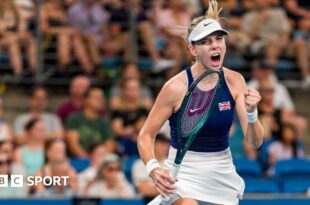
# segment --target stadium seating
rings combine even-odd
[[[304,159],[292,159],[290,160],[283,160],[276,162],[275,167],[275,176],[280,179],[310,179],[310,160]]]
[[[267,179],[257,179],[251,178],[253,179],[245,179],[245,193],[279,193],[280,191],[280,189],[278,184],[276,181]]]
[[[240,158],[238,159],[234,159],[234,163],[236,168],[237,173],[243,178],[256,178],[261,176],[262,175],[262,171],[260,166],[257,160],[251,160],[247,158]]]
[[[85,158],[74,158],[70,159],[70,161],[71,166],[73,166],[78,173],[83,171],[84,170],[88,167],[90,166],[90,162],[89,159]]]
[[[132,156],[128,157],[128,158],[124,160],[123,165],[123,169],[126,177],[129,182],[132,182],[132,167],[136,160],[140,159],[140,157],[138,156]]]
[[[300,179],[289,179],[287,180],[283,180],[282,183],[282,192],[287,193],[306,193],[310,188],[310,180]]]

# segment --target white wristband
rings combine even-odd
[[[258,113],[257,108],[252,112],[250,113],[246,112],[246,115],[248,123],[255,123],[257,119]]]
[[[152,159],[148,161],[146,165],[146,171],[148,176],[150,176],[151,172],[156,168],[160,167],[160,166],[157,160],[156,159]]]

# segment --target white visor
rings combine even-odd
[[[224,30],[219,23],[219,22],[213,19],[206,19],[195,25],[197,26],[193,29],[188,38],[188,42],[191,43],[197,41],[198,41],[211,34],[217,31],[221,31],[224,35],[228,35],[229,34],[228,31]]]

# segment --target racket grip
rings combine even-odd
[[[178,173],[180,168],[180,165],[178,165],[174,163],[173,163],[172,167],[171,167],[169,175],[173,178],[176,179]]]
[[[177,176],[180,168],[180,165],[178,165],[174,163],[173,163],[172,167],[171,167],[169,175],[174,179],[176,179]],[[161,196],[162,201],[168,201],[170,198],[169,194],[168,196],[164,197],[166,196]]]

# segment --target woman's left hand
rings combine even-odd
[[[257,106],[261,99],[260,93],[254,89],[248,88],[244,95],[245,95],[245,103],[246,111],[249,113],[254,112],[257,107]]]

